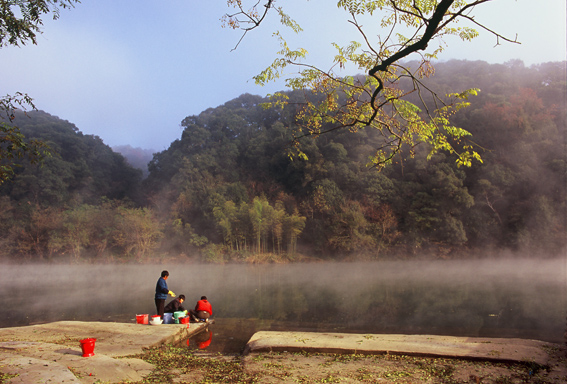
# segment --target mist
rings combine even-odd
[[[0,274],[3,314],[0,326],[8,327],[63,320],[135,322],[135,314],[155,312],[154,301],[155,284],[163,269],[170,271],[169,288],[177,294],[186,295],[186,308],[192,308],[201,295],[206,295],[212,303],[215,318],[264,320],[265,327],[281,326],[295,329],[346,332],[425,334],[443,334],[459,336],[516,337],[561,342],[565,328],[567,293],[567,257],[544,260],[510,259],[499,260],[437,261],[412,261],[247,265],[214,265],[210,264],[162,265],[3,265]]]

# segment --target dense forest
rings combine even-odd
[[[335,131],[300,142],[307,159],[291,158],[288,154],[299,108],[292,103],[284,109],[263,108],[266,98],[247,94],[182,120],[183,134],[165,150],[154,155],[148,166],[146,178],[96,136],[82,134],[73,124],[40,111],[18,115],[14,122],[28,138],[39,138],[47,142],[53,151],[42,166],[22,164],[11,181],[0,186],[0,257],[13,260],[132,261],[142,262],[170,259],[216,262],[281,262],[310,259],[458,258],[517,253],[526,256],[553,256],[565,251],[567,166],[566,141],[566,63],[548,63],[526,67],[518,61],[502,64],[462,61],[435,64],[435,74],[424,83],[439,95],[475,87],[482,91],[468,101],[472,104],[452,117],[452,123],[471,132],[471,140],[483,158],[469,167],[457,167],[454,158],[441,152],[431,155],[424,145],[408,149],[394,163],[379,172],[366,164],[381,142],[381,137],[371,130]],[[411,101],[425,110],[431,99],[417,92]],[[288,92],[292,102],[299,94]]]

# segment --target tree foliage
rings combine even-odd
[[[43,142],[35,140],[27,141],[18,127],[0,121],[0,185],[11,178],[15,174],[15,170],[19,165],[22,159],[26,156],[31,164],[37,164],[50,154],[48,146]]]
[[[41,33],[41,28],[43,24],[42,18],[47,14],[51,14],[54,19],[59,19],[60,8],[69,8],[80,2],[79,0],[1,0],[0,5],[0,46],[12,45],[17,46],[24,44],[29,41],[36,45],[36,38],[38,33]]]

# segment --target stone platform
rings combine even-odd
[[[140,359],[130,356],[142,353],[144,349],[178,341],[198,333],[206,328],[206,323],[151,325],[105,322],[60,321],[46,324],[0,329],[0,372],[19,375],[5,382],[10,384],[21,383],[81,383],[139,381],[153,369],[152,365]],[[96,338],[94,356],[83,358],[80,341],[86,338]]]
[[[558,345],[541,341],[520,339],[457,337],[449,336],[385,334],[367,334],[327,333],[262,331],[254,334],[249,341],[245,349],[245,353],[264,352],[296,352],[301,351],[305,352],[367,354],[390,354],[453,358],[499,362],[519,362],[534,363],[544,366],[549,364],[549,348],[558,348]]]

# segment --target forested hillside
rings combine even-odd
[[[13,182],[2,185],[2,194],[18,201],[23,201],[35,205],[55,207],[86,203],[99,203],[102,196],[111,199],[132,199],[139,191],[141,173],[127,164],[123,156],[112,151],[99,136],[85,135],[73,124],[41,111],[33,111],[26,114],[18,113],[12,124],[18,126],[27,139],[40,139],[51,147],[51,155],[44,162],[43,166],[25,166],[20,168]]]
[[[436,73],[425,84],[440,95],[473,87],[481,89],[479,95],[468,100],[472,104],[452,117],[452,123],[473,133],[469,139],[484,159],[468,168],[456,166],[455,159],[443,153],[430,155],[427,147],[406,148],[405,154],[380,172],[366,164],[383,140],[371,130],[339,131],[301,140],[306,159],[288,157],[298,107],[292,103],[285,109],[266,109],[261,105],[268,99],[247,94],[182,120],[183,135],[166,150],[155,155],[149,165],[149,175],[138,189],[139,174],[126,166],[99,139],[82,135],[67,121],[81,141],[73,142],[70,134],[59,134],[55,126],[32,132],[53,143],[67,163],[54,156],[41,168],[26,165],[14,180],[2,187],[3,254],[12,258],[54,257],[62,252],[75,258],[155,260],[162,257],[189,257],[214,262],[241,261],[253,262],[298,260],[304,258],[353,259],[441,257],[452,258],[514,252],[530,255],[555,255],[565,250],[567,163],[566,154],[565,63],[548,63],[527,68],[520,62],[492,65],[482,62],[453,61],[435,64]],[[424,110],[432,100],[416,93],[413,102]],[[44,226],[42,246],[35,242],[37,227]],[[293,102],[297,94],[287,94]]]
[[[26,114],[18,113],[13,122],[28,139],[40,139],[49,146],[51,155],[46,158],[42,165],[24,163],[17,169],[14,179],[0,185],[0,231],[1,257],[12,259],[39,259],[56,257],[63,254],[77,260],[87,251],[96,255],[102,255],[107,247],[112,221],[104,215],[110,210],[116,213],[118,207],[132,206],[138,200],[142,172],[128,165],[123,156],[114,152],[98,136],[84,135],[74,124],[41,111],[33,111]]]

